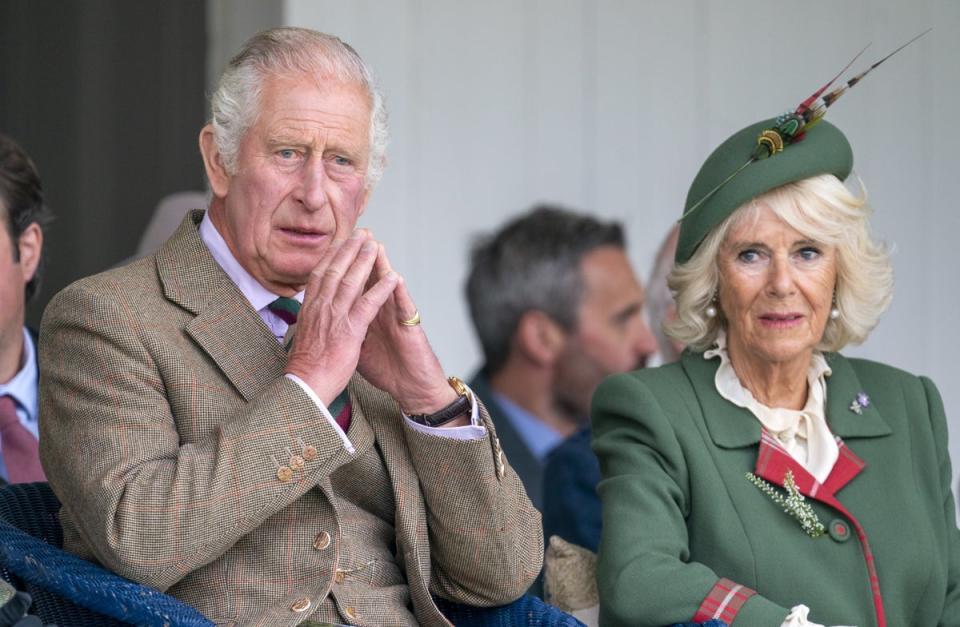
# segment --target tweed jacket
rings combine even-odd
[[[656,626],[718,616],[736,627],[770,627],[780,625],[793,605],[806,604],[812,621],[826,625],[917,627],[958,624],[960,613],[960,537],[955,522],[945,416],[941,400],[933,382],[875,362],[827,354],[832,374],[827,380],[826,418],[831,429],[841,440],[840,457],[822,486],[794,461],[749,412],[721,398],[713,382],[719,362],[688,351],[678,363],[608,378],[595,393],[593,411],[594,449],[600,459],[603,526],[598,572],[602,625]],[[745,476],[752,471],[782,494],[787,469],[794,473],[796,484],[829,533],[815,539]],[[857,412],[850,407],[859,391],[868,395],[870,405]]]
[[[531,501],[538,510],[542,511],[543,496],[544,468],[545,464],[538,459],[528,447],[519,433],[496,399],[482,368],[470,381],[469,386],[481,400],[488,411],[495,426],[505,454],[523,483]]]
[[[174,236],[152,257],[76,282],[55,297],[46,310],[41,333],[42,458],[51,485],[60,499],[66,547],[127,577],[172,593],[222,624],[293,625],[303,621],[329,594],[338,560],[341,527],[319,530],[317,520],[337,518],[329,489],[331,473],[352,460],[339,435],[303,390],[283,375],[286,352],[201,242],[197,230],[203,211],[190,213]],[[418,433],[406,425],[394,400],[356,375],[348,386],[354,421],[368,425],[389,475],[396,539],[392,550],[405,575],[415,616],[421,624],[446,624],[430,593],[471,605],[501,605],[522,595],[541,568],[542,550],[540,520],[516,475],[504,461],[488,414],[481,413],[489,437],[476,440],[457,440]],[[305,457],[305,466],[285,482],[277,471],[295,453]],[[367,599],[367,618],[356,624],[377,624],[377,599]]]

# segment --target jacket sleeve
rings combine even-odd
[[[405,436],[424,496],[429,534],[432,571],[430,588],[433,593],[460,603],[478,606],[496,606],[511,602],[524,594],[540,572],[544,549],[540,514],[532,505],[519,478],[502,455],[489,414],[480,404],[481,418],[489,434],[483,439],[458,440],[425,434],[404,424]]]
[[[920,377],[926,396],[937,455],[938,472],[940,481],[940,490],[946,538],[945,556],[947,560],[947,586],[943,612],[938,624],[944,626],[956,624],[957,618],[960,614],[960,532],[957,528],[955,516],[956,510],[952,488],[953,476],[949,457],[947,425],[942,399],[934,383],[926,377]]]
[[[716,609],[728,609],[723,618],[737,627],[767,627],[780,625],[789,611],[739,585],[722,578],[705,565],[690,560],[686,519],[692,515],[686,456],[667,413],[644,382],[628,374],[608,378],[594,394],[592,415],[594,435],[593,448],[599,458],[602,478],[599,487],[603,511],[603,525],[598,567],[601,621],[604,625],[649,626],[654,627],[703,619],[703,611],[712,617]]]
[[[184,368],[178,361],[178,343],[192,341],[187,337],[158,337],[106,279],[92,289],[85,281],[71,286],[54,298],[45,312],[40,341],[41,389],[41,457],[49,480],[81,542],[98,561],[119,574],[163,590],[227,551],[236,541],[316,485],[332,469],[343,442],[298,385],[282,376],[267,384],[260,395],[245,403],[224,382],[197,382],[203,389],[169,391],[172,382],[156,363],[162,358],[169,368]],[[274,458],[284,465],[293,451],[301,452],[302,442],[314,447],[316,453],[290,481],[281,481]],[[188,437],[199,429],[206,435]]]

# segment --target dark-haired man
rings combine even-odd
[[[595,388],[606,375],[642,367],[656,348],[654,338],[643,319],[644,292],[627,259],[622,226],[558,207],[540,206],[506,224],[474,247],[466,290],[472,319],[484,352],[485,366],[470,384],[489,409],[506,456],[523,481],[533,504],[542,509],[545,464],[550,450],[588,425],[590,399]],[[547,515],[544,532],[549,533]]]
[[[49,219],[37,170],[27,154],[10,138],[0,133],[0,220],[4,224],[0,229],[0,480],[12,483],[41,481],[45,479],[38,456],[38,371],[36,355],[36,335],[24,326],[25,306],[38,290],[42,268],[43,250],[43,230]]]

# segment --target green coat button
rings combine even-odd
[[[833,540],[840,543],[845,542],[850,538],[850,528],[846,521],[839,519],[833,519],[828,526],[828,533]]]

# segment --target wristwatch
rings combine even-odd
[[[469,412],[472,407],[472,394],[461,379],[452,375],[447,380],[450,386],[457,392],[458,398],[452,403],[435,413],[410,415],[410,419],[420,424],[431,427],[438,427],[449,422],[463,414]]]

